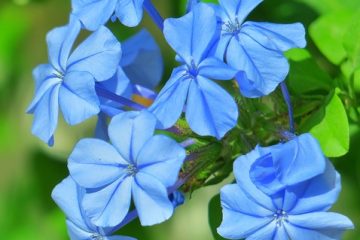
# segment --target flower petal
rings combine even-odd
[[[289,65],[286,59],[281,52],[270,50],[265,48],[260,44],[245,34],[241,33],[239,35],[239,41],[237,38],[233,38],[230,42],[226,53],[226,57],[228,64],[239,71],[243,71],[243,74],[239,74],[237,78],[241,93],[246,97],[258,97],[267,95],[273,91],[287,76],[289,69]]]
[[[48,50],[49,60],[52,65],[57,71],[61,73],[65,73],[68,59],[70,52],[77,37],[81,29],[81,23],[76,19],[70,16],[70,21],[69,25],[61,27],[56,28],[49,32],[46,38],[48,46]]]
[[[85,229],[82,228],[77,225],[69,220],[66,220],[66,223],[68,231],[69,236],[71,240],[85,240],[92,239],[93,235],[94,237],[95,232],[92,231],[85,228]]]
[[[273,195],[288,186],[292,186],[310,179],[323,173],[324,173],[326,165],[326,159],[317,140],[310,134],[303,134],[285,143],[263,148],[261,147],[258,148],[262,156],[254,162],[251,168],[250,175],[253,182],[257,187],[269,195]],[[302,172],[298,170],[302,168]]]
[[[110,18],[114,12],[118,0],[94,0],[90,1],[78,0],[72,0],[72,4],[73,14],[78,17],[86,29],[93,31],[97,30],[101,26],[105,24]]]
[[[286,51],[292,48],[303,48],[306,46],[305,31],[304,27],[301,23],[285,24],[277,24],[261,22],[253,22],[249,21],[244,23],[242,27],[242,32],[246,34],[262,45],[265,48],[271,49],[277,51]]]
[[[110,30],[105,27],[100,27],[97,31],[93,33],[83,42],[77,47],[71,55],[68,62],[68,71],[75,71],[88,72],[98,81],[102,81],[110,79],[115,73],[120,62],[121,54],[121,48],[120,44],[116,38],[111,32]],[[98,9],[95,11],[99,11]]]
[[[82,204],[87,216],[90,218],[92,223],[98,226],[105,228],[109,228],[114,227],[122,222],[128,212],[130,207],[131,197],[131,191],[133,179],[132,177],[125,177],[121,178],[101,189],[88,190],[84,197]]]
[[[99,113],[100,110],[99,105],[99,101],[95,91],[95,84],[94,79],[89,73],[85,72],[71,72],[67,74],[66,73],[63,84],[61,86],[59,94],[59,103],[65,120],[68,124],[73,125],[78,124],[91,117]]]
[[[250,178],[249,174],[251,166],[255,160],[260,157],[260,152],[256,149],[243,156],[238,157],[234,163],[233,171],[238,185],[250,199],[267,209],[271,210],[274,212],[276,212],[271,198],[258,189],[253,183]]]
[[[203,4],[197,4],[191,12],[182,17],[177,19],[171,18],[165,20],[163,32],[167,41],[170,45],[185,62],[189,65],[191,65],[193,61],[197,66],[207,54],[210,49],[217,30],[217,22],[214,10],[210,7]]]
[[[123,24],[129,27],[134,27],[138,25],[142,19],[143,15],[143,4],[144,0],[130,0],[124,1],[120,0],[117,4],[115,12],[116,15]]]
[[[160,49],[153,37],[147,30],[143,29],[134,36],[128,39],[124,42],[122,44],[123,53],[121,61],[121,65],[124,71],[129,78],[133,84],[138,84],[142,86],[150,89],[154,89],[158,85],[161,80],[163,73],[164,65]]]
[[[53,135],[56,129],[58,121],[58,117],[59,107],[58,105],[59,101],[59,94],[60,84],[55,85],[45,93],[37,103],[36,106],[32,111],[34,115],[32,130],[32,133],[48,144],[51,147],[54,143]]]
[[[327,164],[325,172],[319,176],[312,179],[307,182],[296,185],[292,188],[287,188],[287,193],[284,204],[289,205],[285,207],[290,210],[291,214],[300,214],[308,212],[319,211],[327,211],[336,201],[341,190],[341,182],[339,173],[335,170],[333,166],[329,160],[327,160]],[[295,207],[294,204],[290,204],[288,199],[290,194],[294,194],[296,198]]]
[[[298,215],[289,215],[288,220],[289,224],[286,224],[286,228],[289,235],[291,239],[296,240],[304,239],[315,240],[319,239],[330,240],[335,240],[340,239],[344,231],[355,228],[354,227],[353,223],[346,217],[340,214],[329,212],[313,212],[313,213]]]
[[[279,227],[276,226],[276,221],[272,221],[272,222],[263,227],[257,231],[246,238],[246,240],[275,240],[273,239],[280,240],[285,240],[288,238],[281,238],[285,235],[277,235],[277,239],[275,236],[277,231],[278,231]]]
[[[226,15],[229,19],[230,20],[235,21],[236,17],[241,24],[243,21],[253,9],[263,1],[264,0],[219,0],[219,3],[222,7],[226,14]]]
[[[55,76],[56,72],[56,71],[54,68],[51,64],[40,64],[33,70],[32,74],[35,81],[35,91],[37,92],[39,88],[42,84],[43,82],[52,77]]]
[[[243,214],[250,215],[256,217],[268,217],[273,215],[273,211],[267,209],[255,202],[245,194],[241,188],[236,184],[231,184],[223,187],[220,192],[221,200],[222,207],[230,210],[238,212]]]
[[[65,214],[68,219],[77,226],[82,229],[89,230],[89,228],[84,220],[84,216],[82,215],[82,211],[80,208],[80,203],[85,192],[85,189],[80,188],[76,183],[70,175],[55,187],[51,194],[52,198]]]
[[[221,224],[217,231],[222,237],[230,239],[239,239],[246,238],[251,235],[255,233],[267,225],[272,221],[272,217],[257,217],[250,215],[245,214],[225,208],[223,208],[223,219]]]
[[[180,116],[183,111],[188,92],[189,87],[191,80],[187,78],[184,78],[185,71],[183,66],[181,67],[175,68],[169,80],[165,85],[160,92],[152,105],[150,106],[149,111],[153,113],[157,118],[159,122],[157,127],[165,129],[173,126]]]
[[[237,71],[228,65],[226,64],[221,60],[213,57],[209,57],[202,61],[199,66],[198,71],[199,69],[199,75],[203,76],[204,77],[216,80],[229,80],[235,77]]]
[[[178,177],[180,169],[184,160],[186,156],[186,152],[177,142],[170,138],[162,135],[156,135],[149,139],[141,150],[137,158],[137,165],[140,171],[148,174],[159,180],[165,187],[169,187],[173,185],[176,181]]]
[[[68,160],[68,166],[70,174],[79,185],[86,188],[95,188],[102,187],[116,180],[126,174],[126,167],[128,164],[116,150],[113,146],[106,142],[98,139],[81,139],[76,145]]]
[[[46,94],[53,88],[61,83],[61,79],[60,79],[56,77],[48,77],[44,79],[39,84],[39,85],[36,90],[35,95],[27,110],[27,113],[34,113],[34,111],[36,107],[39,102],[43,97]]]
[[[214,82],[201,76],[197,76],[196,80],[191,81],[186,108],[186,118],[192,130],[198,134],[204,136],[209,135],[220,139],[231,129],[236,125],[238,114],[238,109],[234,100],[227,92]]]
[[[147,111],[140,112],[127,112],[121,113],[114,117],[111,121],[108,129],[109,137],[112,143],[121,155],[129,162],[134,164],[139,153],[139,152],[144,145],[153,135],[155,129],[156,123],[156,119],[154,115]]]
[[[168,194],[166,188],[160,181],[153,177],[145,173],[138,172],[133,183],[132,190],[133,199],[139,216],[140,221],[142,226],[147,226],[157,224],[162,222],[168,219],[172,216],[174,208],[171,202],[168,197]]]

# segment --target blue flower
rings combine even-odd
[[[102,227],[113,227],[120,223],[129,211],[131,200],[133,200],[142,225],[152,225],[165,221],[172,215],[174,207],[168,196],[167,188],[173,186],[177,180],[180,169],[186,155],[185,151],[177,142],[163,135],[157,135],[153,136],[156,124],[156,118],[150,113],[146,111],[140,112],[125,112],[114,117],[109,126],[108,134],[112,145],[102,140],[96,139],[82,139],[75,147],[69,159],[68,167],[71,175],[78,184],[86,190],[82,204],[92,223]]]
[[[186,118],[192,130],[200,135],[209,135],[214,136],[220,139],[228,131],[236,125],[238,114],[237,106],[233,98],[223,89],[210,79],[223,80],[230,80],[238,73],[220,60],[210,55],[210,51],[213,46],[217,30],[217,23],[215,13],[211,8],[203,4],[197,4],[192,11],[183,17],[176,19],[167,19],[164,24],[164,34],[167,41],[176,52],[178,54],[177,59],[184,63],[182,66],[175,68],[169,80],[160,92],[154,103],[149,109],[156,115],[160,122],[160,127],[164,128],[168,128],[174,125],[184,110],[186,113]]]
[[[344,231],[353,228],[352,222],[346,217],[337,213],[327,212],[336,201],[341,188],[340,176],[326,157],[319,158],[319,150],[308,142],[310,149],[300,147],[300,151],[305,150],[307,154],[298,159],[292,164],[294,156],[289,155],[290,151],[284,153],[282,159],[277,162],[279,179],[284,176],[294,179],[298,178],[298,183],[293,182],[273,195],[269,195],[261,190],[268,188],[273,180],[271,172],[270,182],[266,182],[266,173],[262,181],[252,182],[252,172],[259,170],[260,166],[254,167],[269,149],[258,148],[247,154],[238,158],[234,164],[234,172],[237,183],[225,186],[221,190],[221,199],[223,211],[223,220],[221,225],[218,229],[218,233],[222,236],[229,239],[242,239],[253,240],[257,239],[292,240],[313,240],[317,239],[330,240],[340,240]],[[306,171],[313,171],[312,167],[323,170],[321,173],[304,181],[302,180],[315,174]],[[289,148],[285,144],[273,148]],[[290,162],[290,167],[284,162]],[[266,170],[270,167],[263,165]],[[268,159],[270,165],[274,164]],[[264,187],[259,185],[264,182]],[[305,163],[298,161],[302,159]]]
[[[122,236],[111,236],[112,233],[118,229],[112,228],[102,228],[98,227],[91,223],[89,218],[86,215],[84,210],[81,206],[81,202],[85,193],[85,189],[79,187],[73,179],[70,176],[65,179],[59,184],[55,187],[52,193],[52,197],[57,204],[64,212],[67,218],[66,223],[68,228],[68,232],[71,240],[136,240],[133,238]]]
[[[156,93],[153,91],[158,85],[162,78],[164,66],[160,49],[155,40],[147,30],[143,29],[132,37],[121,43],[123,51],[120,64],[119,65],[116,74],[110,79],[97,84],[109,91],[123,97],[130,99],[136,96],[149,104],[156,97]],[[98,123],[96,129],[96,137],[103,139],[108,139],[107,134],[107,116],[113,116],[118,114],[123,111],[123,106],[116,102],[100,97],[101,111],[103,112],[99,114]]]
[[[220,6],[214,6],[219,17],[222,30],[217,48],[217,56],[226,59],[227,63],[242,73],[238,75],[237,80],[242,94],[247,97],[258,97],[267,95],[273,91],[287,76],[289,69],[289,65],[282,53],[292,48],[302,48],[306,46],[305,33],[303,25],[299,23],[291,24],[276,24],[260,22],[244,21],[247,16],[262,0],[219,0]]]
[[[73,11],[72,13],[78,17],[86,29],[94,31],[107,22],[113,15],[119,19],[123,24],[129,27],[133,27],[139,24],[142,18],[143,14],[143,4],[144,0],[72,0],[72,7]]]
[[[34,114],[34,119],[32,133],[50,145],[54,144],[53,135],[57,126],[59,110],[59,106],[67,123],[71,125],[77,124],[98,113],[99,111],[99,101],[95,91],[95,81],[103,81],[109,79],[115,74],[116,68],[120,60],[121,52],[120,44],[110,31],[104,27],[93,33],[70,54],[73,45],[80,31],[81,27],[80,23],[72,17],[69,25],[55,29],[48,33],[47,40],[49,51],[49,58],[50,64],[39,65],[33,72],[36,84],[35,91],[35,96],[27,111]]]
[[[310,134],[303,134],[287,142],[268,147],[257,147],[256,149],[261,157],[258,158],[253,164],[250,171],[250,176],[253,183],[262,191],[269,195],[274,195],[285,188],[307,180],[323,173],[325,169],[326,159],[317,140]]]

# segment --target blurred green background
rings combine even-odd
[[[70,0],[0,0],[0,164],[0,239],[15,240],[57,240],[68,239],[63,214],[52,201],[50,195],[52,188],[67,175],[66,159],[78,139],[92,135],[95,119],[90,120],[80,126],[70,127],[61,122],[56,134],[56,147],[50,148],[31,135],[31,116],[24,113],[32,97],[33,91],[32,69],[38,64],[47,62],[47,49],[45,41],[45,34],[54,27],[66,24],[70,10]],[[352,21],[350,17],[355,14],[360,4],[358,0],[267,0],[249,17],[258,20],[283,23],[301,21],[308,27],[320,17],[325,21],[324,26],[330,28],[328,35],[319,36],[324,45],[315,44],[309,36],[308,48],[319,69],[335,81],[337,77],[347,66],[341,58],[343,53],[339,47],[328,40],[341,38],[345,30]],[[208,202],[223,184],[209,187],[194,192],[191,197],[187,196],[187,203],[179,208],[171,220],[158,226],[141,228],[136,221],[124,229],[122,233],[131,235],[142,240],[206,240],[213,239],[208,222]],[[338,211],[350,217],[356,225],[360,225],[360,137],[359,124],[350,120],[350,151],[345,156],[332,160],[342,176],[343,191],[333,210]],[[124,39],[142,27],[147,26],[161,45],[166,64],[164,79],[168,77],[172,67],[174,54],[163,40],[161,33],[146,16],[141,26],[135,29],[128,30],[118,24],[110,24],[119,39]],[[175,0],[158,0],[153,3],[159,7],[161,14],[166,17],[182,15],[185,1]],[[360,230],[347,232],[344,239],[349,240],[360,239]],[[360,77],[353,80],[360,87]],[[299,69],[305,73],[307,69]]]

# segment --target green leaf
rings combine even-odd
[[[220,198],[220,194],[216,194],[210,201],[208,207],[208,218],[210,227],[215,240],[225,240],[225,238],[223,238],[217,233],[217,229],[220,225],[222,220],[222,211]]]
[[[297,0],[298,2],[302,2],[308,5],[317,11],[317,12],[325,14],[331,12],[342,10],[358,8],[360,7],[358,0],[309,0]]]
[[[359,93],[360,93],[360,68],[356,70],[354,74],[354,90]]]
[[[354,70],[360,67],[360,19],[359,17],[360,11],[355,14],[354,15],[350,25],[347,31],[344,36],[343,41],[344,48],[352,65],[352,69]]]
[[[290,71],[288,78],[288,83],[290,88],[292,92],[297,94],[301,94],[312,91],[319,90],[324,90],[328,93],[333,87],[333,81],[329,75],[322,69],[319,66],[307,50],[303,49],[294,49],[287,52],[286,55],[290,61],[291,66]]]
[[[337,91],[331,95],[331,97],[329,101],[324,108],[324,116],[320,123],[314,126],[310,131],[319,141],[321,146],[324,153],[327,157],[338,157],[344,155],[348,152],[349,148],[349,142],[350,138],[349,133],[349,125],[347,115],[343,104],[341,100],[336,93]]]
[[[350,24],[352,19],[353,11],[344,10],[346,11],[341,11],[324,15],[319,18],[311,24],[309,29],[310,35],[316,45],[325,56],[333,63],[337,65],[341,63],[345,59],[347,55],[346,51],[343,45],[343,39],[344,35]]]

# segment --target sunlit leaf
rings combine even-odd
[[[349,125],[347,115],[343,104],[341,100],[336,93],[334,93],[327,104],[324,108],[324,116],[320,123],[314,126],[310,131],[319,141],[322,148],[324,152],[327,157],[338,157],[343,155],[347,153],[349,149],[349,142],[350,138],[349,133]]]
[[[332,63],[336,64],[340,64],[347,56],[342,40],[350,24],[352,17],[352,11],[338,11],[340,12],[330,13],[322,16],[310,25],[309,32],[316,45],[320,50]]]

